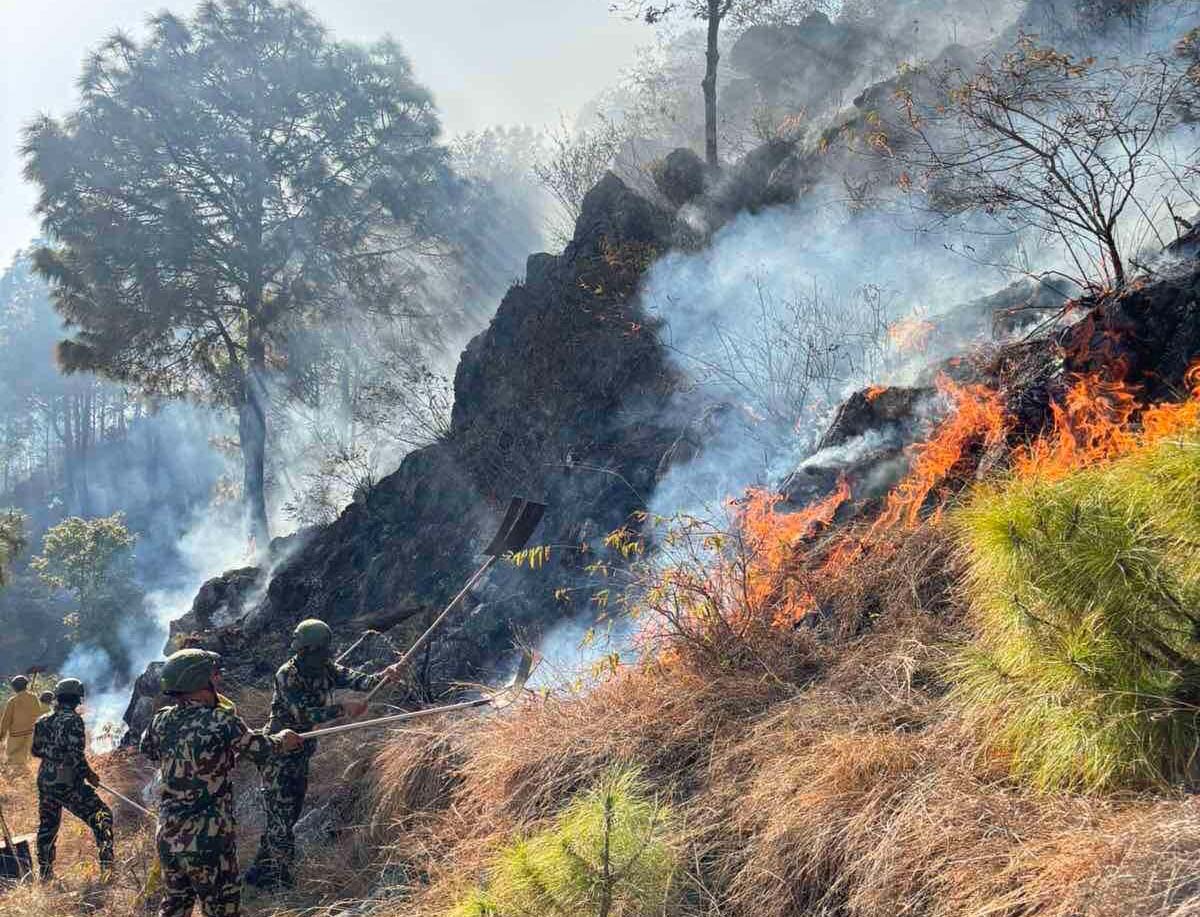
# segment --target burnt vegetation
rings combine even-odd
[[[1200,522],[1200,244],[1196,237],[1197,22],[1182,4],[1029,2],[993,26],[927,37],[910,26],[947,16],[947,4],[672,3],[619,5],[656,25],[682,12],[703,30],[670,37],[657,70],[635,69],[594,121],[541,140],[513,130],[442,147],[432,103],[394,44],[367,51],[334,44],[301,9],[254,0],[227,0],[186,21],[159,16],[144,46],[114,39],[89,63],[76,116],[33,124],[25,143],[30,175],[42,186],[47,239],[34,259],[68,325],[67,368],[116,379],[87,382],[136,427],[126,393],[201,396],[236,415],[249,529],[265,539],[271,463],[267,419],[288,427],[333,398],[342,409],[309,425],[327,439],[317,521],[208,583],[170,629],[170,643],[221,651],[226,685],[255,726],[295,622],[319,616],[332,626],[355,666],[391,663],[466,580],[485,533],[514,492],[549,504],[534,545],[495,568],[419,657],[388,703],[417,708],[503,674],[515,642],[540,643],[558,669],[503,711],[453,714],[321,747],[300,840],[303,868],[296,890],[247,905],[260,915],[895,917],[1175,917],[1200,910],[1198,765]],[[445,379],[423,362],[446,339],[437,269],[487,246],[456,221],[511,191],[459,178],[453,163],[509,157],[545,185],[562,251],[531,255]],[[0,520],[0,570],[41,575],[78,599],[76,627],[100,642],[113,597],[96,591],[98,536],[133,594],[135,538],[119,517]],[[0,897],[0,913],[125,913],[145,901],[148,836],[124,829],[125,863],[113,889],[20,887]],[[197,122],[148,92],[196,93],[235,72],[262,90],[284,54],[300,54],[312,91],[281,77],[277,93],[219,94]],[[399,412],[408,422],[399,463],[380,470],[355,447]],[[155,663],[137,679],[125,720],[135,736],[161,702]],[[105,776],[136,793],[148,775],[128,747],[104,757]],[[73,392],[24,410],[42,435],[72,413]],[[14,421],[5,474],[28,475],[31,437]],[[261,814],[247,793],[237,801],[244,835],[261,830]],[[166,87],[155,69],[179,66],[196,81]],[[670,106],[687,85],[703,118]],[[813,59],[845,64],[812,86]],[[583,644],[583,664],[565,664],[562,643]]]

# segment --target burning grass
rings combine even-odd
[[[1194,496],[1200,486],[1200,399],[1144,409],[1124,387],[1086,376],[1073,383],[1048,436],[1017,453],[1013,471],[943,519],[940,509],[974,478],[980,456],[1002,449],[1010,426],[998,396],[981,388],[946,387],[954,410],[912,454],[912,472],[885,502],[879,517],[839,528],[835,518],[853,497],[847,484],[801,513],[785,513],[770,493],[751,493],[739,505],[737,532],[685,532],[673,545],[702,545],[673,566],[643,612],[666,620],[654,662],[628,668],[590,690],[533,699],[511,714],[392,740],[380,755],[375,830],[392,833],[387,862],[412,880],[401,897],[374,910],[375,917],[443,917],[459,904],[487,912],[478,880],[497,871],[496,850],[553,828],[564,809],[612,766],[634,767],[675,812],[672,846],[681,852],[680,897],[662,913],[738,917],[894,917],[897,913],[931,917],[1177,917],[1200,912],[1200,812],[1169,783],[1187,773],[1195,746],[1196,628],[1190,609],[1200,606],[1200,513]],[[1094,793],[1135,784],[1141,795]]]

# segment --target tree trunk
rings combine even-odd
[[[1112,266],[1112,271],[1116,287],[1121,288],[1125,286],[1126,277],[1124,265],[1119,246],[1111,226],[1106,232],[1103,240]]]
[[[265,498],[266,401],[264,388],[265,370],[265,349],[260,326],[252,319],[249,326],[247,344],[247,365],[242,384],[241,401],[239,405],[239,436],[243,460],[243,494],[247,533],[256,553],[266,552],[270,538]]]
[[[702,85],[705,107],[705,147],[707,165],[714,171],[719,168],[719,162],[717,148],[717,71],[719,59],[718,39],[722,13],[721,8],[722,0],[708,0],[706,70]]]
[[[80,398],[80,418],[76,428],[78,452],[76,467],[76,475],[78,499],[81,514],[87,516],[91,514],[88,468],[92,443],[94,439],[94,386],[89,384],[85,392]]]

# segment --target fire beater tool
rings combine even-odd
[[[494,709],[502,709],[516,702],[523,693],[527,679],[540,658],[525,650],[514,677],[509,684],[498,690],[488,691],[481,697],[468,701],[402,713],[329,727],[320,728],[299,734],[305,739],[329,736],[351,731],[384,726],[409,720],[491,705]]]
[[[161,861],[156,855],[146,877],[145,884],[137,899],[139,904],[144,904],[150,896],[157,893],[162,887],[162,866]],[[126,796],[102,783],[97,783],[97,788],[105,791],[151,819],[157,819],[156,813]]]
[[[539,523],[546,509],[545,504],[514,496],[511,500],[498,530],[483,552],[489,558],[474,574],[466,584],[396,664],[401,667],[407,664],[424,645],[449,614],[456,608],[471,589],[504,555],[521,551],[525,546]],[[386,683],[382,681],[368,694],[366,699],[369,703]]]
[[[32,858],[28,835],[14,839],[10,832],[2,810],[0,810],[0,828],[3,838],[3,847],[0,847],[0,878],[5,879],[24,880],[32,875]]]

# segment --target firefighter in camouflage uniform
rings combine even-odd
[[[111,810],[97,795],[93,787],[100,782],[85,755],[85,726],[77,710],[85,694],[83,683],[73,678],[64,678],[57,683],[55,690],[55,709],[36,720],[31,755],[40,759],[37,781],[39,797],[39,825],[36,842],[40,877],[48,881],[52,876],[62,812],[64,808],[84,821],[91,828],[98,848],[102,879],[110,879],[114,855]]]
[[[271,736],[251,731],[237,715],[218,702],[217,688],[219,655],[199,649],[184,649],[168,657],[161,674],[162,691],[176,702],[158,712],[140,740],[141,752],[160,765],[162,784],[157,842],[164,892],[159,917],[187,917],[198,899],[205,917],[239,917],[241,897],[235,829],[232,771],[241,756],[263,764],[274,755],[300,748],[302,740],[290,730]]]
[[[332,693],[336,688],[368,693],[382,681],[395,682],[401,677],[398,664],[372,676],[343,667],[332,660],[332,631],[323,621],[309,618],[295,627],[292,646],[294,654],[276,673],[268,730],[288,728],[302,732],[341,716],[352,718],[363,715],[367,708],[365,701],[332,704]],[[246,883],[268,888],[293,884],[292,868],[295,858],[294,826],[301,814],[307,792],[310,760],[316,749],[316,740],[307,740],[300,750],[270,759],[261,769],[266,825],[254,863],[246,875]]]

